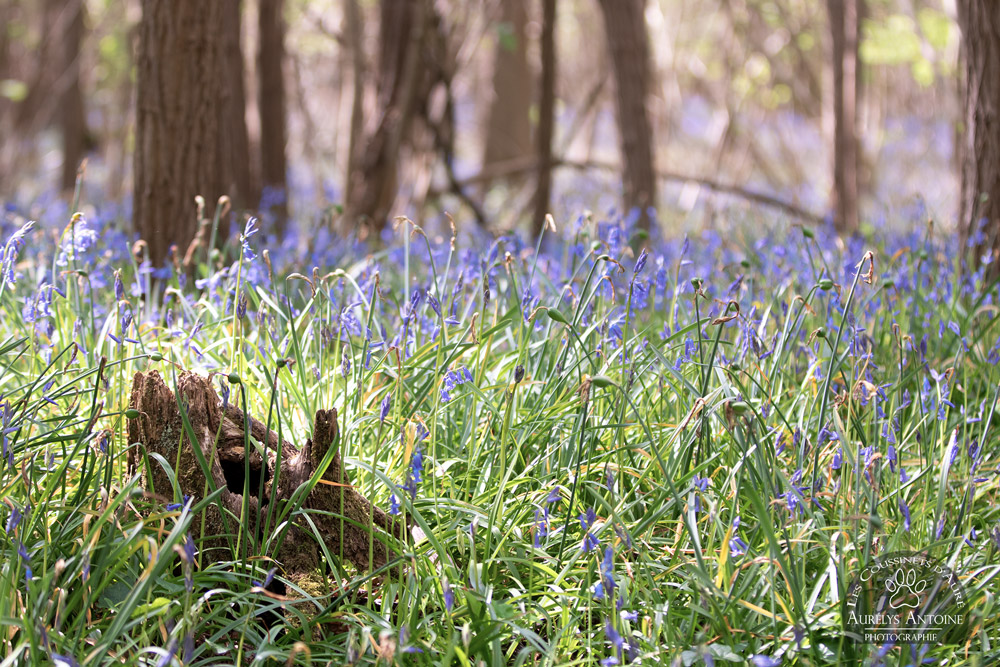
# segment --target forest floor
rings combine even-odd
[[[430,238],[412,222],[399,225],[388,247],[375,248],[320,233],[306,255],[249,224],[219,255],[196,254],[188,272],[155,271],[135,257],[118,223],[79,219],[53,232],[6,213],[0,293],[2,427],[0,569],[0,664],[490,664],[851,664],[994,663],[999,616],[994,590],[1000,544],[998,407],[1000,344],[998,284],[958,270],[956,241],[919,225],[913,231],[840,241],[822,230],[771,223],[651,240],[621,220],[583,217],[536,241],[509,234],[484,243],[480,237]],[[154,371],[163,380],[155,410],[144,382]]]

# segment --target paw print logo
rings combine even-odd
[[[927,587],[927,581],[923,579],[918,579],[915,571],[911,569],[904,573],[901,569],[896,571],[895,575],[885,581],[885,587],[892,596],[889,603],[892,608],[897,609],[907,608],[914,609],[920,604],[921,595]]]

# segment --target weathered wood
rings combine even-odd
[[[255,523],[259,507],[265,511],[271,503],[287,504],[300,486],[309,481],[338,439],[337,410],[321,410],[316,413],[312,436],[301,449],[278,438],[277,434],[233,405],[224,407],[209,379],[184,370],[177,378],[178,399],[155,369],[134,375],[130,405],[140,415],[128,421],[130,474],[141,473],[143,487],[167,503],[175,496],[169,478],[161,466],[151,458],[148,471],[143,463],[143,452],[159,454],[173,466],[180,492],[198,502],[204,495],[206,479],[193,448],[197,446],[208,463],[214,488],[223,488],[219,504],[210,508],[192,524],[192,535],[202,535],[202,520],[206,539],[201,545],[202,554],[214,552],[217,559],[229,557],[218,550],[229,550],[242,515],[244,478],[246,468],[245,425],[249,423],[251,436],[263,446],[264,457],[252,450],[249,461],[250,476],[247,518]],[[389,559],[388,532],[402,537],[401,525],[355,490],[343,466],[339,452],[335,451],[327,468],[301,504],[301,511],[309,513],[330,554],[341,555],[361,571],[383,567]],[[306,521],[293,514],[278,552],[273,555],[289,577],[308,576],[321,566],[321,549]],[[180,407],[184,408],[197,442],[192,442],[183,423]],[[264,478],[263,495],[257,498],[261,474]]]

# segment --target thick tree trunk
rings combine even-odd
[[[827,0],[833,50],[834,94],[834,186],[832,196],[835,227],[840,234],[850,234],[856,231],[858,226],[858,178],[859,146],[857,133],[858,47],[859,0]]]
[[[646,105],[650,79],[650,52],[644,14],[645,0],[599,0],[605,24],[605,30],[615,76],[616,90],[616,103],[622,158],[624,167],[623,178],[624,202],[628,210],[638,207],[640,214],[638,224],[648,231],[650,223],[647,208],[656,206],[656,185],[654,155],[654,139]]]
[[[139,235],[147,242],[152,264],[162,266],[172,244],[177,246],[182,257],[198,231],[195,197],[200,194],[212,208],[222,195],[233,195],[234,166],[223,135],[230,129],[222,124],[230,109],[227,80],[230,72],[223,43],[218,31],[228,15],[222,2],[202,2],[198,0],[143,0],[137,60],[137,118],[134,163],[134,223]],[[228,221],[223,218],[220,232],[223,239],[228,235]]]
[[[965,100],[965,136],[960,207],[960,223],[962,247],[972,244],[976,266],[989,257],[991,277],[1000,277],[1000,4],[994,0],[958,0],[958,14],[966,65]]]
[[[284,0],[261,0],[259,6],[259,49],[258,54],[259,104],[261,127],[261,174],[264,187],[271,189],[274,199],[271,204],[271,211],[275,216],[279,234],[283,229],[287,217],[286,148],[287,143],[285,82],[283,68],[285,57],[285,24],[283,14]]]
[[[223,406],[210,380],[184,370],[178,376],[176,397],[156,370],[135,373],[129,407],[138,411],[140,416],[128,420],[129,443],[139,443],[128,450],[129,475],[141,474],[143,488],[162,503],[174,502],[174,487],[166,472],[150,455],[156,453],[172,464],[179,493],[196,503],[204,497],[205,490],[223,489],[218,503],[195,519],[189,534],[207,536],[199,546],[204,561],[227,560],[235,556],[231,549],[240,530],[260,544],[267,514],[276,503],[274,517],[319,468],[328,451],[338,443],[337,410],[321,410],[316,413],[312,436],[301,449],[278,439],[277,434],[232,405]],[[402,538],[402,522],[396,522],[354,489],[342,463],[337,451],[322,476],[299,506],[308,513],[331,554],[340,556],[363,571],[384,567],[389,557],[389,533]],[[276,554],[249,554],[273,556],[292,580],[312,575],[322,563],[321,549],[307,521],[292,518]],[[253,438],[262,444],[264,455],[246,448],[245,435],[248,427]],[[182,402],[190,429],[186,427],[179,406]],[[208,465],[208,477],[199,458]],[[244,489],[248,492],[244,509]]]
[[[213,30],[218,30],[223,40],[225,65],[227,69],[223,90],[226,104],[220,108],[223,114],[220,119],[221,137],[225,144],[225,150],[233,164],[231,191],[235,206],[240,209],[255,209],[259,203],[260,196],[255,164],[250,158],[250,148],[246,117],[245,64],[242,48],[241,29],[241,0],[221,0],[224,4],[224,16],[222,25],[213,26]]]
[[[65,28],[60,46],[61,55],[58,86],[60,90],[59,121],[63,144],[63,160],[61,180],[61,186],[64,191],[72,191],[75,185],[77,173],[87,148],[87,133],[84,103],[80,78],[80,52],[85,30],[85,9],[83,0],[67,0],[63,11],[67,13],[63,20]]]
[[[538,236],[542,231],[546,215],[550,212],[551,184],[553,164],[552,145],[554,130],[556,66],[555,24],[557,19],[556,0],[543,0],[543,20],[541,38],[541,56],[542,66],[540,86],[539,119],[538,131],[536,137],[536,149],[538,157],[537,189],[535,194],[534,213],[532,220],[533,235]]]
[[[501,0],[501,21],[497,34],[497,42],[493,73],[493,99],[489,113],[482,169],[487,170],[495,164],[523,158],[532,152],[530,111],[532,100],[532,73],[527,57],[526,30],[528,19],[526,0]]]

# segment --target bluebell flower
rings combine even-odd
[[[546,507],[545,511],[536,509],[535,513],[534,528],[534,534],[533,543],[535,548],[540,548],[542,538],[546,537],[549,533],[548,516],[548,511]]]
[[[22,520],[23,515],[21,511],[17,506],[18,505],[12,503],[11,508],[11,512],[6,523],[5,532],[10,536]]]
[[[442,579],[443,596],[446,610],[450,612],[453,610],[455,601],[455,596],[451,586],[447,578]]]
[[[616,650],[620,652],[624,645],[624,641],[622,637],[615,629],[611,620],[610,619],[606,619],[604,631],[607,638],[615,648]]]
[[[391,494],[390,499],[390,505],[389,514],[395,516],[400,514],[400,504],[398,499],[395,494]]]
[[[610,545],[605,548],[604,556],[600,565],[600,576],[604,591],[610,594],[617,586],[614,580],[613,574],[614,568],[613,560],[614,556],[614,551]]]
[[[196,549],[194,542],[188,533],[184,539],[180,547],[175,547],[180,557],[184,567],[185,586],[189,594],[193,589],[193,569],[195,561]]]
[[[899,503],[899,508],[903,515],[904,519],[904,530],[909,533],[911,526],[911,520],[910,511],[908,506],[904,499],[900,496]]]
[[[748,548],[747,543],[738,536],[734,536],[729,543],[730,552],[733,557],[741,556],[745,554]]]
[[[237,304],[236,315],[238,320],[241,320],[245,318],[248,302],[248,298],[245,290],[240,290],[240,295],[238,299]]]
[[[119,269],[114,272],[114,290],[117,301],[121,301],[126,300],[125,292],[121,276],[121,270]]]
[[[442,402],[448,402],[451,398],[450,393],[456,387],[471,381],[472,379],[471,375],[466,367],[462,367],[460,370],[456,369],[451,370],[446,373],[443,382],[443,386],[441,390],[441,396]]]
[[[380,422],[384,423],[385,420],[390,410],[392,402],[392,393],[388,392],[384,398],[381,403],[380,410]]]
[[[249,244],[249,238],[259,231],[257,218],[250,216],[247,221],[243,232],[240,236],[241,250],[242,258],[247,261],[253,261],[257,256]]]
[[[220,389],[222,400],[222,406],[224,410],[228,408],[231,391],[228,381],[224,380],[220,375],[219,379]]]
[[[276,572],[277,567],[272,567],[267,573],[263,581],[252,581],[252,586],[262,588],[267,588],[272,582]]]
[[[5,281],[11,284],[16,284],[16,274],[14,269],[18,256],[26,241],[27,233],[31,230],[35,223],[34,221],[28,221],[13,234],[7,242],[0,258],[2,262],[1,270]]]
[[[634,277],[641,274],[647,262],[648,257],[648,253],[644,248],[640,254],[640,255],[635,264],[633,272]]]
[[[406,626],[401,626],[399,633],[399,642],[402,647],[402,653],[423,653],[423,650],[409,644],[409,628]]]
[[[156,663],[156,667],[168,667],[171,665],[179,647],[179,643],[176,638],[172,638],[160,658]],[[172,623],[168,623],[168,629],[171,627]]]
[[[79,663],[73,656],[60,654],[56,653],[52,653],[50,657],[56,667],[80,667]]]
[[[25,569],[25,575],[26,581],[30,581],[33,577],[33,573],[30,564],[30,555],[21,540],[16,540],[17,548],[17,552],[20,558],[23,560]]]
[[[701,494],[707,490],[709,480],[706,478],[702,478],[697,475],[693,476],[693,486],[695,490],[694,509],[694,513],[698,513],[702,510],[701,499]]]
[[[406,482],[402,488],[409,493],[411,500],[415,500],[418,491],[418,487],[422,480],[423,464],[423,450],[418,443],[414,449],[411,459]]]
[[[442,313],[439,301],[435,296],[428,291],[427,294],[428,303],[437,316],[441,318]]]

